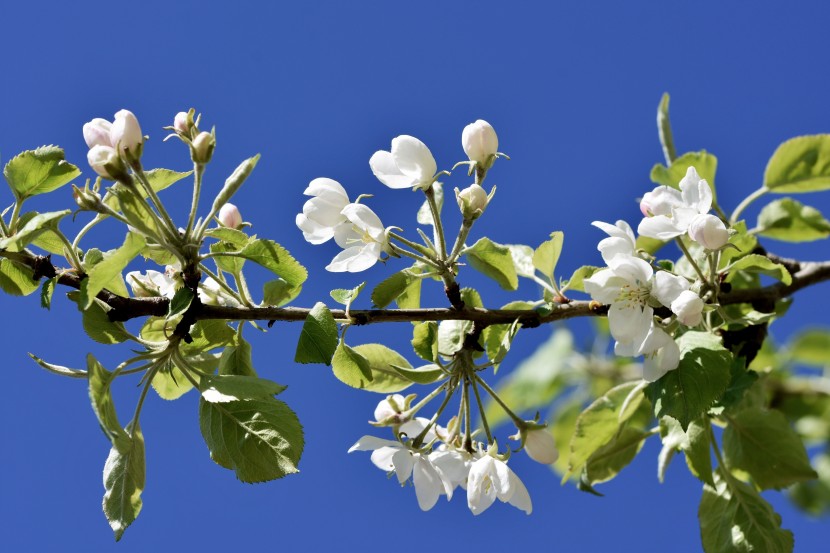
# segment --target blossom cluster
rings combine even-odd
[[[391,427],[396,439],[392,440],[367,435],[360,438],[348,451],[372,451],[371,460],[376,467],[390,474],[394,473],[401,486],[412,479],[420,509],[430,510],[443,494],[449,501],[458,487],[466,491],[468,507],[475,516],[485,511],[498,499],[530,514],[532,510],[531,498],[524,484],[507,464],[509,455],[499,455],[496,441],[489,445],[476,441],[465,445],[459,432],[457,418],[453,418],[447,427],[442,427],[425,418],[415,417],[408,405],[412,398],[394,394],[377,404],[373,425]],[[555,462],[558,456],[551,433],[542,428],[527,431],[524,441],[524,449],[532,459],[547,464]]]
[[[703,323],[704,300],[701,296],[705,282],[691,280],[654,266],[637,251],[635,233],[625,221],[617,221],[615,225],[597,221],[592,223],[610,236],[599,242],[598,248],[607,267],[585,279],[585,290],[596,301],[610,305],[608,316],[610,331],[615,340],[615,354],[622,356],[644,356],[644,379],[654,381],[679,365],[680,351],[671,334],[677,323],[690,329]],[[679,183],[679,190],[665,186],[657,187],[643,197],[640,207],[644,217],[637,228],[640,235],[661,240],[680,239],[684,234],[708,252],[717,252],[728,244],[729,232],[722,219],[709,213],[713,202],[712,190],[706,180],[701,178],[694,167],[689,167],[685,176]],[[670,321],[654,317],[656,307],[669,308],[673,315]]]

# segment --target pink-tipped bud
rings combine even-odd
[[[221,208],[218,214],[218,218],[221,224],[226,227],[236,229],[243,223],[242,217],[238,209],[234,204],[226,203]]]
[[[111,180],[120,180],[126,174],[127,170],[123,161],[118,155],[114,148],[110,146],[100,145],[95,145],[88,151],[88,163],[93,170],[103,178]]]
[[[177,132],[183,134],[187,134],[190,129],[187,112],[180,112],[175,115],[173,127]]]
[[[193,141],[191,151],[191,156],[194,162],[202,164],[206,164],[211,160],[215,146],[215,138],[211,133],[203,131],[199,133]]]
[[[498,149],[498,139],[494,128],[487,122],[483,120],[478,120],[465,127],[462,133],[462,146],[469,159],[485,166],[489,166],[492,156],[496,154]]]
[[[126,161],[131,162],[139,160],[142,152],[144,138],[139,124],[134,114],[127,110],[122,109],[115,114],[115,119],[112,125],[111,136],[112,145],[117,149],[118,153],[124,157]]]
[[[111,134],[112,124],[107,120],[100,118],[96,118],[91,121],[83,125],[83,135],[86,143],[89,148],[99,145],[106,146],[112,146],[111,139]]]

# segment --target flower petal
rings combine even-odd
[[[512,494],[508,502],[508,503],[530,515],[532,511],[532,502],[527,489],[523,483],[515,473],[510,469],[510,487],[512,490]]]
[[[614,339],[623,344],[623,347],[628,344],[635,344],[639,347],[647,336],[653,320],[653,309],[647,306],[643,308],[637,305],[633,305],[622,303],[614,303],[609,309],[608,315],[609,329]]]
[[[303,193],[310,196],[318,196],[324,193],[334,194],[344,199],[343,205],[349,203],[348,194],[340,183],[330,178],[314,178],[309,184],[309,185]]]
[[[371,157],[369,162],[373,173],[382,183],[391,188],[396,189],[410,188],[417,184],[417,180],[410,176],[404,175],[398,168],[390,152],[384,151],[378,151]]]
[[[473,514],[477,515],[483,512],[492,505],[496,498],[496,491],[491,478],[493,458],[486,454],[484,457],[474,462],[471,466],[467,481],[467,500],[468,506]]]
[[[651,295],[657,299],[664,306],[669,307],[676,298],[683,292],[689,289],[690,284],[684,277],[678,276],[665,271],[658,271],[654,276],[651,292]]]
[[[586,292],[591,295],[592,299],[603,304],[611,304],[618,297],[621,287],[627,284],[626,280],[618,276],[611,269],[604,269],[595,273],[590,277],[584,280],[584,288]]]
[[[405,448],[401,448],[393,455],[392,460],[399,483],[402,484],[411,476],[414,464],[414,460],[412,452]]]
[[[401,135],[392,140],[391,154],[398,169],[404,174],[416,179],[416,185],[432,178],[437,171],[437,165],[430,151],[425,144],[418,139],[414,137],[406,135]]]
[[[378,438],[374,436],[367,435],[360,438],[348,451],[348,453],[356,451],[361,451],[376,450],[385,447],[402,447],[399,442],[391,440]]]
[[[653,270],[650,264],[642,259],[629,256],[616,256],[608,262],[610,268],[616,275],[625,279],[630,283],[637,285],[639,287],[647,286],[653,274]]]
[[[373,254],[371,245],[357,245],[348,248],[341,252],[334,258],[325,269],[331,272],[359,272],[367,269],[374,265],[379,258]],[[375,249],[379,249],[379,245],[375,245]]]
[[[669,240],[684,233],[686,231],[685,227],[680,227],[669,217],[662,215],[644,218],[640,223],[637,231],[641,236],[645,236],[662,240]]]
[[[413,473],[413,481],[419,506],[424,511],[430,510],[435,504],[444,489],[442,480],[437,470],[429,461],[421,455],[416,455]]]
[[[377,215],[367,206],[363,204],[356,204],[352,203],[347,205],[342,209],[341,213],[361,231],[366,233],[374,239],[380,241],[385,239],[385,228]]]

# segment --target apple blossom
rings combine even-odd
[[[610,236],[600,241],[597,248],[600,252],[606,264],[614,257],[619,254],[633,256],[636,250],[636,239],[633,231],[628,223],[623,220],[619,220],[613,225],[600,221],[595,221],[591,224],[607,233]]]
[[[216,143],[215,138],[210,132],[202,131],[197,135],[192,144],[191,155],[194,162],[202,164],[206,164],[211,160]]]
[[[532,503],[527,489],[515,473],[505,463],[489,454],[485,453],[471,464],[467,482],[467,492],[468,506],[474,515],[480,514],[492,505],[496,498],[503,502],[509,503],[528,514],[532,513]]]
[[[408,421],[402,419],[400,414],[408,408],[408,402],[406,398],[400,394],[393,394],[382,400],[378,404],[374,412],[375,424],[380,425],[398,425]]]
[[[473,184],[459,192],[456,188],[456,198],[463,217],[466,219],[474,220],[481,216],[488,204],[489,200],[487,193],[479,184]]]
[[[310,182],[304,194],[313,197],[303,205],[303,212],[296,216],[296,223],[302,232],[306,241],[312,244],[321,244],[333,238],[337,227],[342,224],[349,225],[348,220],[341,212],[350,203],[349,198],[344,188],[336,181],[326,178],[316,178]]]
[[[641,203],[641,210],[654,215],[644,218],[638,226],[638,234],[662,240],[669,240],[686,233],[692,221],[696,216],[708,213],[711,208],[713,199],[711,188],[706,180],[700,178],[695,168],[690,165],[685,176],[679,183],[680,193],[667,187],[657,187],[651,193],[646,195]]]
[[[175,295],[176,287],[176,281],[166,274],[153,270],[149,270],[144,274],[138,271],[131,271],[126,274],[126,281],[130,286],[135,297],[155,297],[159,296],[171,298]]]
[[[496,155],[498,148],[498,138],[495,131],[491,125],[486,121],[480,119],[464,127],[462,134],[462,145],[465,152],[470,160],[482,165],[486,167],[492,156]]]
[[[651,382],[656,381],[668,372],[677,368],[679,364],[680,352],[678,345],[670,335],[652,323],[648,333],[640,349],[644,356],[643,373],[644,380]]]
[[[685,290],[679,294],[677,298],[671,303],[671,310],[677,315],[677,319],[686,326],[693,327],[701,323],[702,319],[702,313],[704,305],[704,301],[695,293],[689,290]]]
[[[123,161],[118,155],[116,151],[113,147],[104,145],[94,145],[88,152],[87,157],[90,167],[103,178],[111,180],[120,180],[127,173],[127,169]]]
[[[388,242],[385,229],[377,215],[368,206],[352,203],[342,209],[341,213],[350,224],[339,224],[334,229],[334,239],[344,250],[336,256],[326,268],[332,272],[360,272],[373,266],[388,247]]]
[[[548,429],[538,427],[526,431],[524,441],[524,450],[530,458],[542,464],[552,464],[558,459],[559,453],[555,445],[553,436]]]
[[[112,124],[107,120],[100,118],[96,118],[91,121],[83,125],[83,135],[86,143],[89,148],[99,145],[106,146],[112,146],[111,136]]]
[[[111,144],[117,149],[118,153],[124,157],[126,161],[137,161],[141,156],[144,138],[137,119],[133,113],[127,110],[122,109],[115,114],[115,118],[111,130]]]
[[[708,250],[718,250],[727,244],[729,237],[729,233],[723,221],[719,218],[710,214],[704,214],[696,217],[691,221],[688,231],[689,236],[695,241]]]
[[[369,162],[373,173],[383,184],[393,189],[414,188],[426,189],[432,186],[437,170],[437,165],[430,151],[425,144],[416,138],[406,135],[402,135],[393,139],[391,145],[391,151],[378,151],[371,157]]]
[[[207,277],[203,281],[199,283],[198,290],[199,298],[202,303],[207,305],[230,306],[238,306],[238,302],[234,298],[230,297],[224,289],[220,286],[218,282],[211,277]]]
[[[188,112],[178,112],[175,117],[173,126],[176,132],[183,134],[187,134],[190,129],[188,118]]]
[[[226,203],[220,209],[217,216],[221,224],[226,227],[236,229],[243,223],[242,217],[238,209],[234,204]]]

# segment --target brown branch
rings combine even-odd
[[[510,324],[517,320],[528,327],[584,316],[605,316],[608,308],[591,301],[582,300],[553,305],[549,312],[543,314],[533,310],[515,310],[468,308],[463,309],[449,308],[350,310],[348,319],[344,310],[339,309],[331,310],[335,319],[361,325],[378,323],[455,320],[474,321],[481,328],[495,324]],[[720,304],[725,305],[743,303],[772,302],[787,297],[804,288],[830,279],[830,261],[817,262],[786,260],[788,266],[797,270],[792,276],[792,284],[779,283],[758,289],[742,289],[720,294]],[[199,305],[188,313],[196,320],[220,319],[229,320],[304,321],[311,309],[305,308],[255,307],[251,308]],[[123,321],[148,316],[163,316],[167,315],[169,299],[163,298],[126,298],[104,290],[96,297],[111,307],[109,314],[112,321]],[[83,277],[76,273],[54,267],[47,256],[39,256],[24,252],[0,252],[5,257],[32,270],[35,277],[59,275],[58,283],[79,290]],[[772,254],[767,254],[772,260],[782,260]]]

